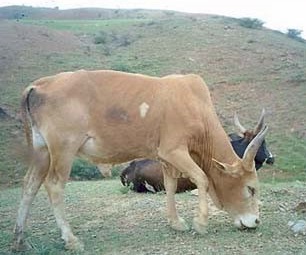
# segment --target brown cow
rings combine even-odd
[[[82,244],[74,235],[65,217],[63,200],[65,183],[68,179],[74,155],[82,155],[96,163],[119,163],[129,161],[135,158],[161,159],[167,166],[163,172],[165,181],[167,208],[167,215],[171,228],[182,231],[187,230],[188,226],[182,218],[178,216],[174,199],[178,176],[188,177],[197,185],[199,205],[192,225],[198,233],[205,233],[208,217],[207,192],[209,192],[216,205],[225,210],[233,217],[235,225],[239,228],[255,228],[259,224],[258,195],[258,181],[254,163],[254,158],[258,148],[264,138],[267,128],[263,128],[247,148],[242,160],[235,154],[215,112],[208,89],[203,80],[198,75],[172,75],[161,78],[105,70],[95,71],[79,71],[62,73],[37,80],[25,90],[22,100],[22,107],[27,139],[29,144],[33,149],[33,159],[24,180],[24,189],[18,212],[14,233],[14,250],[22,249],[25,224],[30,205],[43,182],[47,190],[57,223],[60,229],[67,249],[82,249]]]

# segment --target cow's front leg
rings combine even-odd
[[[194,181],[191,179],[197,186],[198,188],[198,193],[199,205],[198,212],[194,218],[193,221],[193,227],[198,233],[202,234],[206,234],[206,228],[208,220],[208,212],[207,193],[207,189],[206,185],[199,184],[199,182]]]
[[[187,148],[178,148],[180,149],[173,150],[167,153],[160,153],[162,158],[174,166],[178,170],[185,175],[189,177],[191,181],[195,183],[198,189],[198,193],[199,205],[198,210],[195,217],[194,216],[193,225],[194,229],[199,233],[202,234],[206,233],[206,229],[208,218],[208,204],[207,199],[208,181],[207,177],[202,169],[194,162],[189,153]]]
[[[177,179],[173,178],[169,172],[168,173],[167,169],[163,169],[164,183],[166,192],[167,208],[167,215],[170,226],[174,229],[180,231],[186,231],[190,229],[184,219],[178,216],[175,203],[175,195],[177,187]]]

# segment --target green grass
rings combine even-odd
[[[286,139],[283,138],[282,142],[285,143],[280,145],[279,152],[279,157],[278,155],[279,164],[283,166],[284,169],[293,171],[297,171],[301,169],[304,170],[304,175],[306,171],[306,164],[305,157],[302,156],[300,152],[306,152],[306,141],[302,141],[296,137],[295,136],[291,136]]]
[[[262,225],[254,231],[239,231],[234,228],[230,219],[226,213],[218,211],[210,216],[207,235],[203,236],[198,235],[192,230],[185,233],[176,232],[170,229],[165,218],[165,193],[152,194],[120,193],[121,185],[119,179],[92,182],[78,182],[68,183],[66,189],[66,206],[68,219],[72,226],[75,233],[85,244],[85,254],[179,254],[272,254],[302,254],[305,250],[305,236],[294,236],[287,225],[288,221],[303,218],[303,216],[293,213],[291,209],[306,198],[305,183],[301,182],[276,184],[261,184],[261,199],[263,203],[261,210]],[[49,205],[46,192],[42,189],[38,195],[31,210],[26,236],[33,249],[22,254],[75,254],[64,250],[59,231],[57,227]],[[21,192],[20,188],[3,190],[0,194],[0,216],[0,254],[10,254],[9,250],[18,202]],[[193,215],[193,211],[197,205],[197,197],[186,193],[177,195],[177,204],[179,212],[190,225]],[[284,210],[279,210],[280,205],[284,206]]]
[[[17,152],[21,145],[21,141],[17,132],[20,132],[16,126],[16,122],[12,120],[8,120],[0,122],[0,148],[6,148],[1,150],[0,151],[0,189],[18,183],[23,177],[25,169],[24,162],[22,159],[22,155]]]
[[[280,174],[280,177],[283,181],[288,180],[297,180],[306,181],[306,162],[305,158],[306,152],[306,140],[298,138],[296,135],[292,134],[288,135],[275,135],[270,141],[272,146],[276,152],[277,150],[276,160],[274,168],[282,171],[288,174],[282,177],[281,176],[283,174]],[[275,148],[275,144],[277,144],[277,148]]]
[[[93,34],[98,32],[102,30],[105,31],[110,31],[113,29],[129,29],[131,26],[146,22],[150,22],[150,19],[120,19],[98,20],[39,20],[23,19],[21,22],[25,24],[36,25],[42,26],[57,30],[71,31],[77,34],[85,33],[88,34]]]

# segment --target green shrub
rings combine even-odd
[[[134,72],[130,66],[122,62],[115,62],[115,63],[111,65],[111,69],[113,70],[125,72],[130,72],[130,73]]]
[[[122,171],[123,167],[119,165],[116,165],[111,168],[112,173],[112,177],[116,177],[120,176],[120,175]]]
[[[122,35],[119,39],[118,46],[121,47],[125,47],[129,46],[132,42],[128,35]]]
[[[106,178],[101,175],[101,174],[97,166],[90,163],[89,162],[82,159],[76,159],[73,163],[72,169],[70,175],[71,179],[76,180],[94,180]],[[121,173],[124,166],[120,165],[115,165],[111,168],[112,176],[113,177],[117,178],[116,177],[120,176]]]
[[[294,29],[288,29],[287,32],[287,36],[290,38],[303,42],[305,42],[305,40],[301,37],[301,33],[303,32],[302,30]]]
[[[263,26],[264,22],[258,19],[254,18],[243,18],[239,19],[239,25],[243,27],[255,29],[261,29]]]
[[[94,40],[94,44],[105,44],[107,41],[108,36],[106,32],[102,31],[99,32],[99,33],[95,35]]]
[[[72,170],[71,169],[70,177],[75,180],[86,180],[101,179],[102,177],[100,172],[97,167],[84,160],[80,159],[76,159],[73,163]]]
[[[301,84],[306,82],[306,71],[302,70],[294,72],[293,73],[289,75],[288,83],[289,82],[291,82],[297,84]]]
[[[111,56],[112,54],[112,50],[110,46],[106,45],[105,44],[103,51],[104,55],[107,56]]]

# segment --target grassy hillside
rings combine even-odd
[[[55,9],[56,15],[30,15],[18,20],[0,20],[0,57],[0,107],[9,117],[0,117],[0,185],[19,181],[24,172],[24,164],[20,163],[19,154],[15,152],[22,140],[22,132],[18,117],[20,95],[23,89],[33,80],[62,71],[81,69],[112,69],[160,76],[175,73],[197,73],[205,79],[210,88],[219,115],[227,131],[234,131],[232,120],[234,112],[238,112],[242,123],[248,127],[254,126],[262,108],[266,108],[268,115],[266,120],[270,128],[267,138],[268,145],[276,156],[276,165],[262,170],[261,174],[265,180],[306,180],[306,44],[289,38],[284,34],[266,29],[249,29],[239,25],[239,20],[225,17],[208,15],[194,15],[162,11],[119,11],[113,10],[97,17],[87,10],[87,16],[81,11],[66,11],[67,16]],[[67,14],[67,13],[78,13],[80,16]]]

